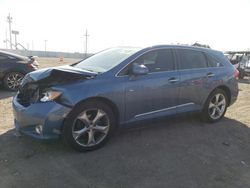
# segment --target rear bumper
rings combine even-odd
[[[30,104],[32,105],[25,107],[18,103],[16,95],[12,103],[13,106],[14,120],[16,130],[23,134],[39,139],[43,140],[54,139],[59,138],[61,131],[63,122],[66,117],[71,110],[71,108],[64,106],[52,101],[51,102]],[[40,127],[40,129],[37,128]]]

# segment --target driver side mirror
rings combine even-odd
[[[137,76],[141,75],[145,75],[149,73],[149,70],[145,65],[141,64],[134,63],[132,67],[132,74]]]

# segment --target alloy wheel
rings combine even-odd
[[[85,147],[89,147],[94,146],[102,142],[107,135],[109,131],[110,125],[110,121],[108,116],[103,110],[99,109],[88,109],[79,114],[75,120],[72,127],[72,133],[73,137],[78,144]]]
[[[220,118],[224,113],[226,108],[226,99],[224,95],[220,93],[215,94],[211,99],[208,107],[209,116],[211,117],[211,118],[215,120]]]
[[[24,77],[23,74],[19,73],[11,73],[7,76],[6,80],[6,84],[9,89],[14,90],[18,89],[19,85],[20,85],[23,78]]]

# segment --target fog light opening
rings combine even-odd
[[[43,131],[43,126],[41,125],[37,125],[35,129],[36,132],[41,135]]]

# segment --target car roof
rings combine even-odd
[[[196,50],[209,53],[209,54],[213,54],[217,56],[223,56],[221,55],[225,56],[224,55],[221,51],[219,51],[209,48],[195,46],[183,45],[156,45],[146,48],[143,49],[153,49],[168,48],[179,49],[183,49]]]
[[[217,52],[217,53],[221,51],[214,50],[210,48],[200,47],[196,46],[182,45],[155,45],[150,48],[162,48],[166,47],[171,48],[176,48],[189,49],[206,51],[211,52],[211,51],[213,52]]]
[[[14,57],[20,59],[27,59],[28,57],[13,53],[12,53],[8,51],[0,50],[0,54],[2,54]]]

